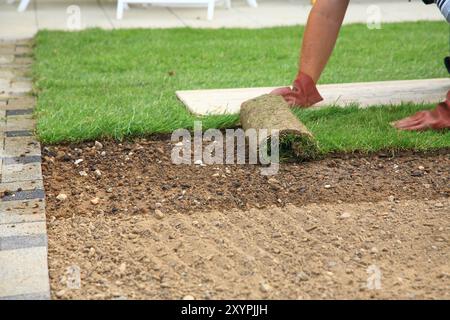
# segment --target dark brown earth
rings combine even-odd
[[[214,165],[210,166],[188,165],[172,165],[170,158],[172,144],[168,141],[153,141],[141,140],[137,143],[126,142],[120,145],[105,141],[103,150],[98,150],[88,145],[49,148],[55,157],[48,157],[49,153],[44,151],[45,159],[43,166],[49,211],[56,216],[69,216],[75,208],[79,214],[92,213],[148,213],[161,204],[159,209],[164,212],[193,212],[215,210],[261,208],[275,204],[283,206],[289,203],[293,204],[351,202],[387,200],[390,195],[399,200],[414,199],[433,199],[450,196],[450,153],[446,150],[429,154],[411,153],[390,157],[386,154],[363,156],[340,155],[313,162],[281,165],[279,174],[273,177],[266,177],[260,174],[260,167],[252,165]],[[52,200],[61,192],[69,195],[69,200],[63,203]],[[89,200],[99,197],[99,204],[93,207]],[[94,172],[98,169],[102,173],[99,179]],[[73,163],[78,159],[84,159],[78,166]],[[80,176],[79,171],[85,171],[89,176]],[[107,153],[102,157],[101,152]]]
[[[241,165],[225,166],[173,165],[170,160],[171,143],[167,140],[141,140],[118,144],[106,141],[102,145],[85,144],[44,148],[43,170],[46,192],[49,241],[49,264],[53,298],[84,298],[177,299],[193,297],[197,299],[269,298],[278,299],[339,298],[428,298],[450,298],[449,234],[450,150],[428,153],[408,152],[396,155],[382,153],[370,155],[337,155],[313,162],[282,165],[279,174],[273,177],[262,177],[259,166]],[[81,268],[81,289],[67,288],[68,270],[72,265]],[[373,269],[381,271],[381,289],[373,290],[366,285]],[[56,200],[60,193],[68,195],[66,200]],[[78,159],[84,159],[77,166],[73,163]]]

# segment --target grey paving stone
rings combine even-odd
[[[23,92],[16,92],[4,91],[0,91],[0,99],[4,98],[11,99],[26,97],[28,94],[29,93]]]
[[[28,92],[32,90],[32,85],[31,81],[12,81],[10,85],[10,91],[16,93],[24,92]]]
[[[0,78],[0,91],[7,91],[11,89],[11,81],[10,79]]]
[[[14,60],[14,55],[12,54],[0,54],[0,65],[3,64],[9,64],[13,62]]]
[[[14,78],[16,77],[16,73],[10,70],[6,70],[0,69],[0,79],[2,79],[10,81]]]
[[[43,189],[37,189],[33,190],[28,190],[16,191],[9,193],[3,195],[1,199],[3,201],[14,201],[23,200],[40,199],[44,199],[45,197],[45,193]]]
[[[7,117],[23,115],[29,115],[33,114],[33,109],[29,108],[30,109],[20,109],[6,110],[6,115]]]
[[[3,157],[11,157],[32,156],[41,156],[40,144],[36,141],[34,137],[10,137],[4,139],[5,141]]]
[[[19,57],[14,59],[14,62],[17,65],[26,65],[28,66],[32,64],[33,63],[33,59],[30,57]],[[12,57],[14,58],[14,56]]]
[[[11,99],[9,100],[8,101],[7,109],[9,110],[20,109],[32,109],[34,106],[35,102],[35,98],[30,96],[26,96],[24,97]]]
[[[0,234],[2,237],[19,236],[24,236],[40,234],[46,234],[46,225],[45,221],[39,221],[35,222],[18,223],[4,224],[0,224]]]
[[[27,115],[26,116],[22,116],[18,117],[19,116],[13,117],[8,117],[6,124],[6,130],[9,131],[16,131],[33,130],[35,126],[35,121],[31,116]]]
[[[47,252],[47,248],[44,246],[40,247],[26,248],[21,249],[0,251],[0,296],[5,298],[14,297],[18,298],[23,297],[30,297],[31,294],[40,294],[50,292],[48,275]]]
[[[19,157],[3,158],[3,161],[4,165],[23,164],[36,163],[40,163],[41,161],[41,157],[39,156],[25,156],[23,157]]]
[[[47,246],[47,238],[46,234],[37,234],[39,235],[20,236],[0,237],[0,251],[5,250],[11,250],[25,248],[38,247]]]
[[[26,45],[17,45],[15,48],[15,53],[18,54],[31,54],[32,50],[30,46]]]
[[[40,180],[29,181],[25,181],[6,183],[0,183],[0,194],[3,195],[5,191],[15,192],[16,191],[24,191],[22,190],[28,191],[38,189],[44,189],[42,179],[38,179]]]
[[[32,136],[33,134],[34,133],[30,130],[14,130],[12,131],[6,131],[5,134],[6,137],[15,137]]]
[[[2,172],[1,181],[3,182],[26,181],[30,181],[39,179],[42,177],[41,164],[40,162],[36,163],[37,162],[22,164],[23,163],[9,164],[5,164],[5,161],[3,161],[2,168]]]
[[[0,300],[50,300],[50,292],[36,292],[38,293],[20,294],[21,295],[6,296],[0,297]]]
[[[0,202],[0,225],[5,224],[23,223],[34,222],[40,222],[45,221],[45,201],[41,199],[33,199],[35,200],[19,201],[5,201]]]
[[[13,55],[16,51],[15,45],[7,44],[0,44],[0,55]]]

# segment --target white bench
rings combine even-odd
[[[214,11],[217,0],[118,0],[117,5],[116,19],[122,19],[123,15],[124,9],[128,7],[128,4],[133,3],[139,3],[162,4],[203,4],[207,6],[207,19],[212,20],[214,16]],[[20,0],[18,11],[21,12],[25,11],[30,1],[31,0]],[[257,7],[257,0],[247,0],[248,4],[252,7]],[[227,8],[231,8],[231,0],[223,0]],[[8,0],[9,3],[13,3],[15,0]]]

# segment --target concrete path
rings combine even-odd
[[[450,79],[445,78],[443,79],[434,79],[395,81],[320,85],[318,89],[325,100],[315,106],[338,106],[343,107],[354,104],[364,107],[383,105],[398,105],[404,103],[437,103],[444,100],[446,94],[450,87]],[[239,113],[242,102],[261,95],[269,93],[277,87],[269,87],[265,88],[216,89],[204,90],[196,90],[176,91],[178,97],[192,113],[200,115],[223,114],[234,114]]]
[[[31,51],[27,41],[11,42],[0,42],[0,185],[0,299],[50,299],[47,257],[47,240],[44,191],[42,178],[40,145],[34,135],[34,121],[32,117],[32,113],[35,101],[28,93],[31,89],[31,80],[26,77],[31,61],[28,55]]]
[[[126,11],[122,20],[116,20],[116,0],[31,0],[27,10],[21,13],[17,13],[17,2],[11,5],[1,0],[0,7],[0,38],[8,38],[12,39],[32,37],[38,30],[46,29],[55,30],[74,30],[95,27],[107,29],[132,28],[152,28],[193,27],[208,28],[235,27],[254,28],[290,25],[305,24],[310,8],[310,0],[258,0],[258,8],[249,7],[245,0],[232,0],[232,9],[227,9],[222,5],[218,4],[213,21],[206,21],[206,8],[160,7],[152,6],[132,5],[130,10]],[[434,5],[426,6],[419,0],[413,0],[409,2],[405,0],[352,0],[344,23],[368,23],[372,26],[389,22],[395,22],[425,20],[435,20],[444,21],[439,11]]]

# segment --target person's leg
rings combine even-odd
[[[322,100],[322,98],[317,90],[316,85],[332,53],[348,6],[350,0],[317,0],[310,13],[303,39],[303,42],[300,56],[299,71],[292,88],[287,87],[278,89],[272,92],[272,94],[281,95],[292,106],[297,106],[308,107]]]

